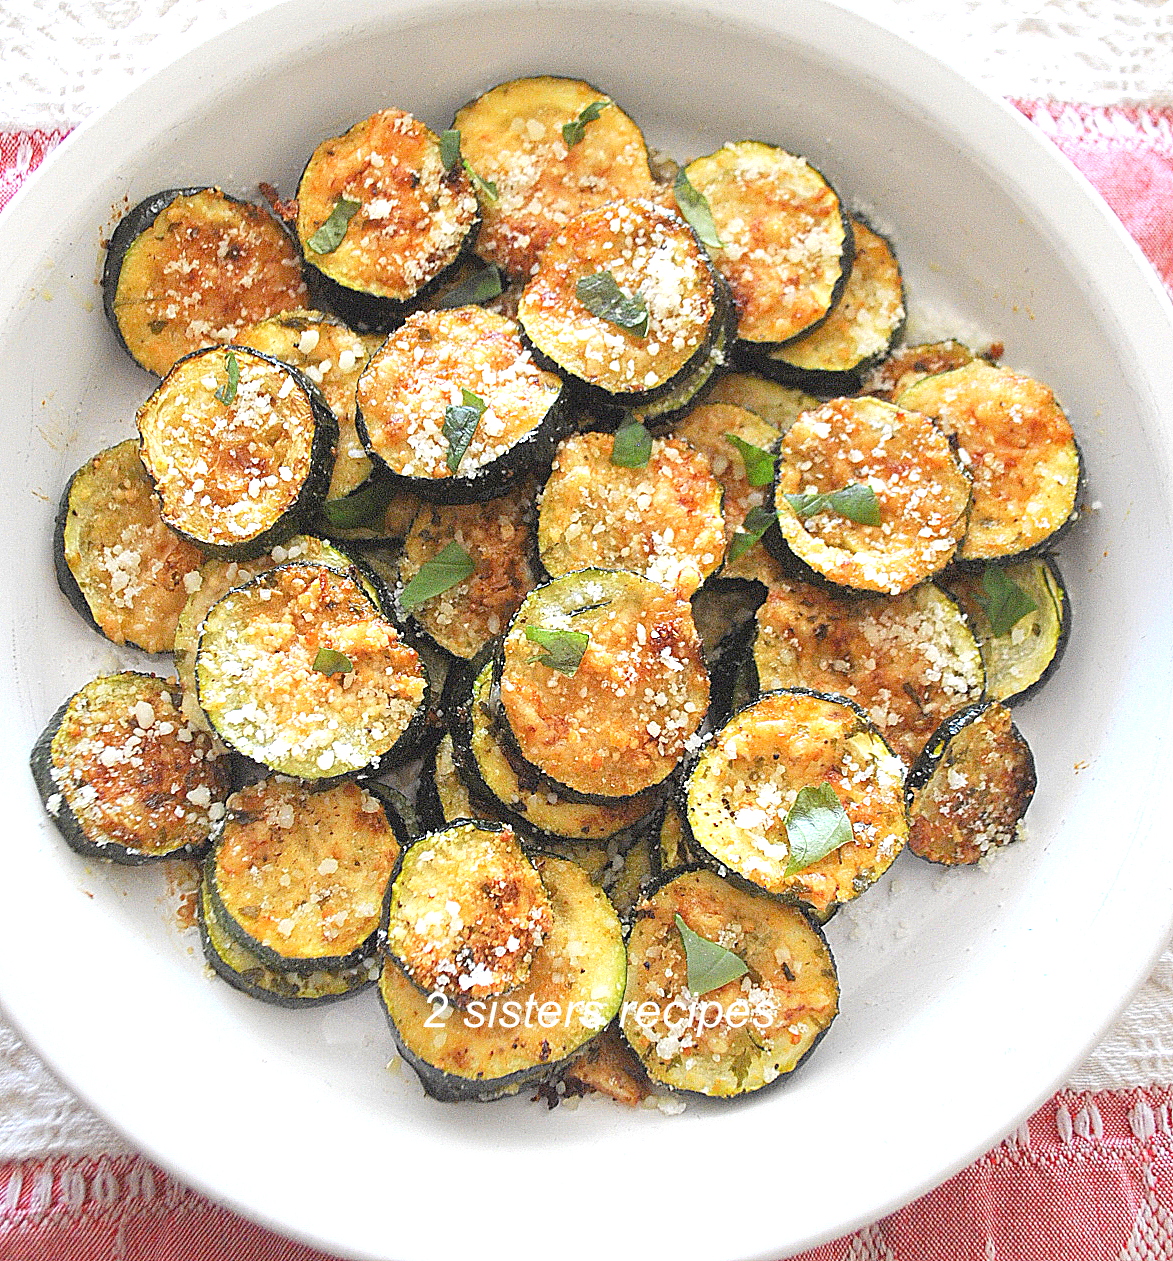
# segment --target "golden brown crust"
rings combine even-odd
[[[960,342],[948,340],[943,342],[901,347],[870,373],[864,382],[863,392],[894,402],[904,390],[926,377],[964,366],[975,358],[974,353]]]
[[[582,1056],[575,1060],[564,1076],[567,1083],[605,1095],[617,1102],[632,1107],[639,1106],[652,1092],[646,1073],[637,1057],[622,1040],[614,1026],[609,1026]]]

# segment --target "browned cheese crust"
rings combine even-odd
[[[418,312],[386,340],[358,381],[357,398],[372,450],[394,473],[413,478],[446,479],[455,475],[447,466],[449,443],[442,433],[447,406],[461,404],[463,388],[478,396],[487,406],[456,472],[463,475],[502,456],[541,424],[560,393],[561,381],[555,374],[540,370],[523,344],[515,322],[477,307],[464,307],[451,310]]]
[[[669,211],[644,199],[615,203],[580,215],[551,240],[519,302],[519,320],[533,342],[578,378],[614,394],[637,395],[659,387],[676,376],[708,340],[716,308],[714,281],[707,255],[685,223]],[[576,295],[579,281],[608,270],[622,293],[642,296],[648,311],[647,334],[625,329],[591,312]]]
[[[576,216],[611,201],[651,194],[653,187],[646,148],[638,127],[615,105],[608,106],[595,123],[586,125],[581,141],[568,149],[560,129],[591,103],[607,98],[589,85],[576,80],[541,76],[501,84],[457,112],[454,127],[461,131],[462,152],[480,176],[496,185],[498,197],[484,205],[476,252],[513,275],[529,277],[548,241]]]
[[[1042,543],[1068,521],[1074,511],[1079,482],[1079,458],[1071,427],[1049,387],[1034,379],[976,359],[966,366],[915,384],[900,396],[901,406],[914,407],[932,417],[959,445],[958,454],[973,476],[973,500],[968,529],[958,554],[965,560],[991,559],[1018,554]]]
[[[910,764],[918,757],[933,731],[947,716],[982,696],[984,677],[979,651],[961,616],[947,596],[929,583],[895,599],[842,599],[814,585],[792,580],[779,580],[770,585],[767,598],[757,611],[758,634],[753,653],[761,690],[798,687],[845,695],[865,709],[888,742]]]
[[[901,347],[869,374],[864,382],[863,393],[873,395],[892,402],[906,389],[926,377],[965,366],[975,358],[974,353],[961,343],[953,340]]]
[[[538,544],[544,567],[554,576],[589,567],[619,568],[638,573],[687,597],[719,566],[726,550],[721,483],[713,476],[707,456],[679,437],[653,439],[650,458],[644,468],[624,468],[611,463],[614,435],[600,433],[574,434],[561,443],[542,496],[538,527]]]
[[[225,908],[255,941],[277,954],[295,960],[344,957],[359,949],[378,926],[383,895],[399,852],[399,845],[379,799],[352,782],[314,793],[292,780],[275,778],[249,786],[231,796],[222,836],[216,847],[213,867],[216,892]]]
[[[927,417],[872,398],[835,399],[801,416],[782,439],[775,498],[782,537],[801,559],[833,583],[858,590],[897,595],[947,567],[966,529],[971,487],[946,438]],[[859,524],[828,509],[800,519],[784,495],[831,492],[854,483],[870,485],[879,503],[880,525]]]
[[[422,123],[399,109],[386,109],[354,125],[344,135],[324,141],[316,148],[298,185],[297,231],[309,262],[341,285],[385,298],[406,302],[455,260],[477,218],[477,201],[470,178],[459,164],[445,172],[437,136]],[[308,243],[320,227],[328,221],[340,197],[361,203],[336,250],[318,254]]]
[[[177,197],[158,215],[151,227],[134,241],[123,260],[113,305],[120,330],[142,366],[162,377],[180,357],[205,346],[232,342],[243,327],[281,311],[303,306],[307,296],[296,248],[285,232],[261,207],[227,198],[218,189],[206,189],[196,194]]]

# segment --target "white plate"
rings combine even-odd
[[[0,996],[24,1034],[88,1101],[177,1175],[256,1218],[349,1256],[387,1258],[593,1258],[601,1249],[681,1261],[775,1256],[842,1232],[921,1192],[985,1149],[1043,1098],[1105,1029],[1166,938],[1173,904],[1173,862],[1159,794],[1169,781],[1171,704],[1170,403],[1173,398],[1173,311],[1131,240],[1072,168],[1013,112],[894,37],[819,1],[710,3],[349,0],[340,6],[289,0],[190,53],[67,141],[0,220],[4,553],[4,856],[0,895]],[[126,436],[152,382],[117,349],[98,304],[99,234],[124,206],[159,188],[213,180],[247,196],[263,178],[289,192],[311,147],[377,108],[396,103],[442,128],[462,101],[503,79],[540,71],[584,76],[611,92],[657,145],[688,158],[731,138],[762,137],[804,153],[894,236],[921,326],[1001,337],[1008,362],[1054,384],[1086,451],[1093,498],[1103,501],[1061,549],[1075,609],[1075,633],[1059,675],[1020,715],[1040,768],[1028,843],[1009,850],[990,871],[941,872],[904,855],[887,880],[829,926],[843,984],[843,1014],[796,1080],[736,1106],[695,1106],[676,1119],[588,1100],[574,1113],[526,1104],[443,1106],[424,1099],[410,1072],[384,1072],[391,1044],[372,996],[310,1014],[267,1009],[206,978],[189,939],[178,936],[159,873],[104,869],[71,856],[43,815],[25,766],[32,741],[62,698],[115,658],[58,595],[49,558],[53,505],[70,471],[101,446]]]

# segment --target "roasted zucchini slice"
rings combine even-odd
[[[621,927],[607,896],[576,863],[540,854],[534,860],[549,899],[552,926],[533,956],[527,981],[503,999],[474,1000],[463,1010],[441,999],[431,1001],[392,960],[385,962],[379,988],[391,1029],[403,1057],[414,1068],[428,1094],[445,1101],[472,1099],[486,1101],[517,1093],[526,1084],[556,1074],[570,1058],[585,1048],[619,1010],[625,981],[626,960]]]
[[[841,297],[827,317],[815,330],[763,355],[758,362],[762,370],[788,385],[825,396],[855,393],[865,372],[885,357],[899,337],[905,321],[904,292],[900,269],[889,242],[858,219],[852,218],[855,252],[851,273]]]
[[[656,835],[651,828],[640,831],[618,856],[620,860],[617,868],[608,868],[603,877],[603,886],[623,923],[629,926],[633,912],[649,882],[659,874],[659,853]]]
[[[58,584],[75,609],[99,632],[116,644],[128,644],[153,654],[171,650],[176,625],[204,555],[163,523],[154,489],[140,459],[137,442],[133,438],[97,454],[71,477],[62,496],[55,527],[54,556]]]
[[[656,833],[658,849],[658,864],[661,872],[670,872],[685,867],[703,865],[709,857],[691,842],[677,800],[669,800],[664,806]]]
[[[159,494],[162,521],[205,551],[231,559],[253,558],[298,532],[316,515],[329,484],[338,431],[336,419],[314,386],[299,371],[253,349],[230,347],[196,352],[177,362],[138,413],[141,459]]]
[[[758,347],[785,343],[819,325],[839,300],[852,269],[853,241],[851,222],[833,188],[807,160],[765,143],[744,141],[727,144],[716,152],[689,163],[684,172],[695,190],[707,199],[721,247],[713,249],[714,262],[731,288],[738,313],[738,337]]]
[[[227,196],[217,188],[168,189],[144,200],[122,217],[109,242],[101,281],[106,316],[125,349],[144,368],[162,378],[181,357],[201,348],[233,341],[241,328],[276,313],[305,305],[307,293],[296,248],[283,227],[259,206]]]
[[[958,604],[933,583],[924,583],[899,598],[843,599],[815,585],[786,579],[773,584],[756,615],[758,629],[752,656],[761,690],[802,687],[821,692],[843,694],[862,707],[896,751],[910,766],[919,756],[931,734],[944,719],[982,696],[985,677],[978,645]]]
[[[740,372],[733,372],[719,377],[706,396],[706,402],[728,404],[740,407],[759,416],[781,434],[785,433],[801,413],[818,407],[820,403],[818,399],[800,390],[784,386],[755,374]]]
[[[528,595],[505,636],[498,673],[502,714],[502,745],[518,767],[532,767],[582,800],[605,802],[634,795],[663,782],[679,763],[706,714],[709,696],[708,678],[689,603],[647,579],[623,571],[587,570],[555,578]]]
[[[719,863],[769,892],[806,905],[822,918],[835,905],[857,898],[885,872],[908,840],[903,795],[904,767],[861,708],[843,697],[826,696],[801,688],[766,693],[732,718],[704,744],[685,776],[681,803],[690,839]],[[830,786],[847,817],[851,839],[806,864],[787,827],[801,790]]]
[[[986,701],[967,707],[941,724],[908,777],[909,849],[919,857],[950,866],[973,864],[1021,837],[1021,821],[1035,792],[1036,780],[1034,761],[1028,744],[1012,720],[1009,710],[997,701]]]
[[[305,973],[271,967],[230,934],[211,900],[206,874],[197,901],[197,920],[204,956],[209,966],[233,988],[258,1000],[286,1008],[317,1006],[336,1001],[369,987],[378,979],[380,964],[377,954],[368,955],[351,967],[335,969],[319,969]]]
[[[547,243],[578,215],[609,202],[652,194],[653,185],[644,138],[635,123],[603,93],[583,81],[547,76],[511,80],[492,89],[459,110],[452,126],[460,132],[462,153],[480,177],[496,186],[496,200],[485,200],[476,252],[515,277],[529,277]],[[575,124],[585,109],[593,113],[601,101],[606,103],[596,117],[582,126],[580,138],[570,145],[565,128]]]
[[[654,202],[638,199],[613,203],[575,218],[551,241],[523,292],[518,311],[519,322],[542,362],[579,382],[588,403],[639,408],[671,393],[684,377],[705,363],[724,321],[726,294],[703,247],[683,220]]]
[[[217,830],[205,877],[217,922],[267,968],[304,973],[357,967],[371,954],[388,884],[405,839],[391,819],[384,801],[368,788],[349,782],[318,790],[282,777],[273,777],[242,789],[229,797],[227,813]]]
[[[953,370],[969,363],[976,357],[973,351],[960,342],[952,339],[940,342],[901,347],[871,371],[863,383],[863,392],[893,402],[907,388],[928,376]]]
[[[322,141],[309,160],[298,185],[296,229],[306,260],[327,283],[321,286],[328,302],[351,325],[364,331],[391,328],[405,303],[421,295],[454,265],[476,232],[478,208],[471,178],[459,162],[445,169],[439,138],[425,125],[399,109],[385,109],[353,125],[344,135]]]
[[[642,467],[621,466],[613,462],[617,437],[602,433],[573,434],[560,444],[542,496],[538,524],[538,547],[542,562],[550,574],[559,575],[590,567],[630,570],[689,597],[720,565],[726,549],[721,484],[713,475],[708,458],[687,442],[677,437],[653,438],[649,457]]]
[[[705,869],[668,873],[663,883],[637,907],[628,947],[628,979],[621,1015],[621,1031],[652,1079],[671,1088],[717,1099],[747,1094],[788,1077],[823,1037],[838,1011],[839,988],[834,960],[822,934],[800,909],[738,885]],[[701,994],[694,991],[706,982],[691,977],[680,923],[690,932],[734,954],[747,969],[742,976]]]
[[[998,583],[995,592],[1006,584],[988,576],[986,569],[976,572],[950,572],[940,582],[959,603],[976,638],[985,668],[987,698],[1015,705],[1034,693],[1052,674],[1064,653],[1070,633],[1070,602],[1061,576],[1053,557],[1035,557],[998,567],[1001,577],[1026,594],[1035,607],[1018,618],[1009,629],[996,636],[986,609],[991,606],[990,583]]]
[[[955,370],[930,377],[902,391],[898,405],[928,414],[958,445],[958,454],[973,476],[973,497],[968,529],[957,553],[961,561],[978,561],[1018,556],[1043,546],[1077,516],[1077,498],[1081,477],[1081,459],[1072,429],[1050,388],[1041,382],[979,359]]]
[[[809,575],[861,593],[900,594],[947,567],[966,529],[971,486],[947,439],[927,417],[870,397],[834,400],[800,416],[782,439],[773,494],[779,529],[767,531],[765,540],[784,562],[796,559]],[[852,487],[867,487],[878,512],[878,525],[851,518],[820,497],[846,493]],[[802,516],[790,497],[806,498]]]
[[[386,952],[425,995],[438,994],[462,1007],[474,999],[501,996],[527,982],[535,955],[552,928],[551,904],[538,871],[509,826],[480,821],[463,820],[424,836],[405,851],[396,868],[390,889],[384,939]]]
[[[740,578],[734,579],[715,578],[704,584],[691,599],[694,621],[702,643],[706,662],[710,667],[736,645],[753,621],[755,613],[765,597],[765,592],[758,582]]]
[[[400,597],[422,570],[449,546],[455,542],[474,564],[470,576],[406,610],[404,615],[424,630],[441,648],[458,658],[470,659],[503,630],[537,581],[534,498],[535,486],[529,479],[517,484],[507,495],[477,504],[465,505],[424,504],[407,534],[399,564]]]
[[[178,690],[165,680],[143,674],[123,673],[96,678],[73,695],[56,713],[33,748],[31,769],[45,808],[69,846],[81,855],[128,865],[179,855],[188,857],[203,850],[230,789],[226,760],[212,738],[189,725],[178,708]]]
[[[417,786],[415,803],[423,826],[430,831],[441,830],[446,824],[462,819],[491,819],[491,812],[478,803],[474,805],[469,792],[457,770],[451,732],[445,732],[423,767]]]
[[[474,306],[416,313],[382,345],[362,375],[357,388],[359,432],[369,453],[410,491],[426,498],[452,502],[475,502],[504,494],[517,476],[547,464],[568,420],[568,400],[559,377],[538,367],[522,343],[518,326],[507,318]]]
[[[196,651],[197,699],[215,730],[231,748],[276,772],[315,780],[348,774],[385,761],[387,765],[410,755],[425,726],[427,679],[420,657],[381,615],[356,581],[323,565],[296,562],[267,571],[226,594],[206,613]]]

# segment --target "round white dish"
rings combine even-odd
[[[1173,394],[1173,310],[1132,241],[1078,174],[1013,112],[895,37],[820,0],[654,3],[643,0],[352,0],[335,8],[288,0],[191,52],[68,140],[0,219],[0,379],[5,383],[3,501],[6,568],[0,603],[9,666],[3,678],[4,879],[0,883],[0,1000],[27,1038],[81,1095],[175,1174],[252,1217],[346,1256],[413,1261],[555,1255],[569,1261],[606,1250],[691,1261],[780,1256],[843,1232],[912,1198],[987,1148],[1046,1095],[1110,1023],[1167,938],[1173,913],[1173,861],[1156,789],[1170,778],[1173,596],[1168,400]],[[588,1100],[574,1112],[526,1103],[442,1106],[424,1098],[409,1070],[385,1071],[392,1045],[373,995],[313,1013],[270,1010],[206,978],[192,935],[179,935],[163,874],[86,864],[67,850],[42,812],[25,765],[32,742],[60,700],[100,670],[128,660],[85,628],[55,588],[50,553],[52,511],[68,474],[97,448],[127,436],[152,383],[117,347],[100,313],[100,237],[124,207],[156,189],[211,180],[247,196],[266,178],[288,195],[312,146],[378,107],[396,103],[441,129],[464,100],[508,77],[541,71],[587,77],[615,96],[657,146],[686,159],[729,139],[758,136],[805,154],[894,240],[908,280],[914,332],[1003,339],[1008,363],[1050,381],[1069,410],[1089,463],[1092,511],[1061,547],[1076,620],[1058,677],[1018,714],[1038,759],[1040,789],[1028,817],[1030,838],[984,871],[941,872],[904,855],[882,884],[828,926],[843,985],[842,1016],[796,1079],[734,1106],[694,1104],[678,1118]]]

